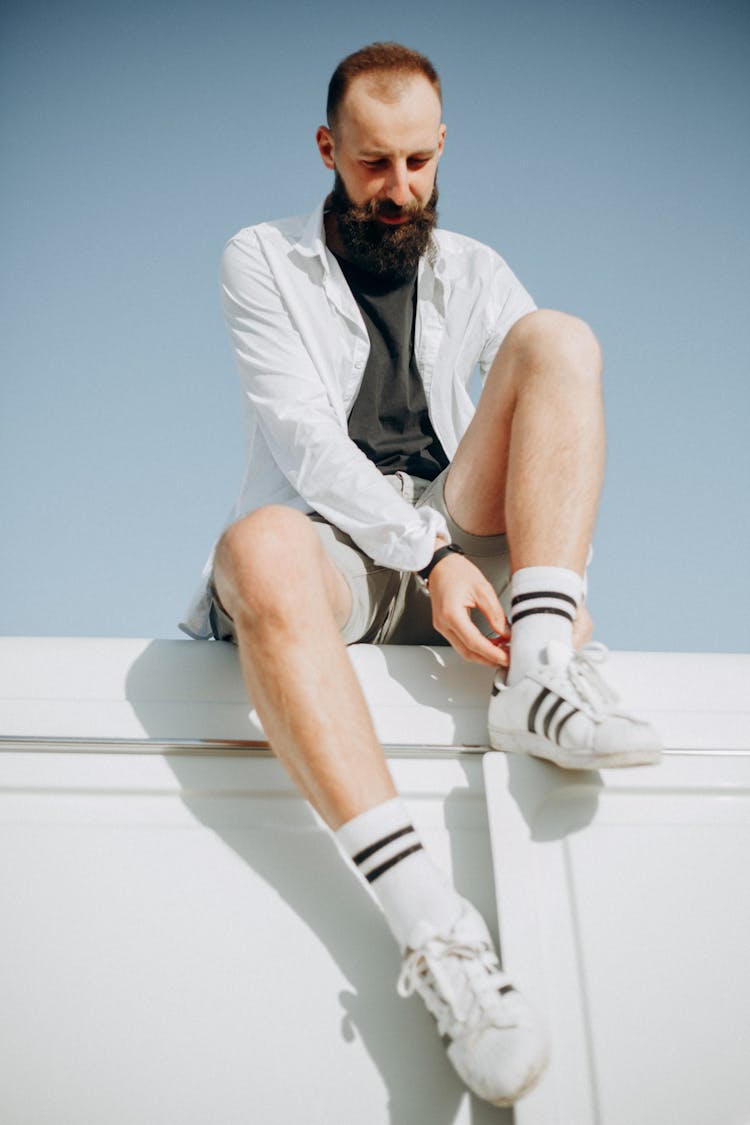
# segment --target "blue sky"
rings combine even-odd
[[[395,38],[429,54],[443,77],[448,138],[440,173],[442,225],[487,241],[503,254],[540,305],[563,308],[588,319],[603,343],[609,430],[608,473],[596,537],[590,596],[599,638],[615,648],[678,651],[750,651],[749,547],[750,251],[748,232],[750,10],[745,3],[467,2],[417,7],[384,0],[376,6],[208,2],[130,4],[6,0],[0,14],[1,245],[0,425],[2,633],[34,635],[178,636],[176,625],[238,488],[242,464],[239,393],[219,307],[216,273],[221,246],[239,227],[312,208],[330,184],[314,144],[330,72],[343,54],[375,39]]]

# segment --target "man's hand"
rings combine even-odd
[[[510,628],[494,589],[475,565],[463,555],[452,554],[443,558],[430,573],[429,592],[432,605],[433,625],[465,659],[494,667],[509,665]],[[573,646],[578,648],[590,640],[593,632],[593,623],[586,605],[582,604],[578,610],[573,629]],[[470,618],[471,609],[479,609],[499,638],[491,640],[483,635]]]
[[[428,585],[432,608],[433,625],[463,658],[489,666],[508,665],[509,659],[507,648],[510,634],[506,618],[494,589],[478,568],[467,557],[457,554],[450,554],[441,559],[431,572]],[[501,639],[494,642],[483,635],[470,618],[471,609],[478,609]]]

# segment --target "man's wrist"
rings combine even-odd
[[[464,550],[456,543],[442,544],[438,540],[435,552],[427,566],[416,572],[416,576],[421,585],[427,588],[429,582],[429,578],[436,565],[444,558],[453,553],[461,555],[465,555]]]

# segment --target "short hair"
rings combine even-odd
[[[360,49],[343,59],[336,68],[329,82],[326,109],[329,129],[335,126],[341,104],[353,80],[363,74],[374,73],[401,75],[415,75],[420,74],[430,82],[442,103],[442,98],[440,78],[432,63],[421,53],[394,42],[377,42]]]

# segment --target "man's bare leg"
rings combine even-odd
[[[219,598],[234,622],[244,681],[273,749],[302,792],[333,830],[369,808],[396,795],[367,707],[339,630],[349,616],[351,597],[348,585],[325,553],[309,519],[293,509],[273,506],[258,510],[230,527],[217,547],[214,580]]]
[[[449,470],[444,493],[449,512],[462,529],[479,536],[507,533],[513,574],[526,567],[562,567],[583,576],[600,493],[604,461],[604,429],[600,382],[601,356],[594,335],[583,322],[562,313],[542,309],[525,317],[511,329],[492,364],[474,417],[461,442]],[[490,665],[508,664],[509,656],[476,631],[466,631],[466,606],[478,607],[498,634],[506,632],[503,614],[490,585],[477,576],[472,586],[470,570],[454,557],[439,564],[430,580],[434,624],[465,657]],[[581,605],[575,623],[573,641],[579,645],[590,638],[590,617]]]
[[[234,622],[244,679],[272,747],[300,789],[335,832],[340,843],[374,891],[405,957],[398,988],[402,996],[418,990],[443,1033],[451,1037],[450,1058],[458,1073],[475,1093],[497,1104],[509,1104],[536,1081],[546,1062],[546,1044],[536,1016],[500,970],[488,930],[476,910],[462,899],[428,857],[401,801],[397,798],[382,749],[377,742],[367,707],[338,630],[349,615],[351,596],[347,584],[326,555],[308,518],[290,509],[269,506],[238,522],[225,533],[217,549],[214,580],[219,598]],[[460,1010],[452,1007],[452,996],[461,997]]]
[[[322,815],[374,891],[405,957],[398,988],[403,996],[419,991],[443,1034],[450,1037],[450,1058],[458,1073],[476,1094],[498,1104],[510,1104],[535,1082],[546,1062],[545,1040],[535,1015],[500,970],[488,930],[476,910],[461,898],[428,857],[395,790],[363,696],[339,633],[350,612],[350,588],[325,553],[309,519],[292,509],[269,507],[256,512],[228,528],[217,549],[214,580],[219,598],[234,622],[244,679],[272,747],[304,795]]]
[[[605,445],[603,408],[600,384],[601,358],[598,342],[586,324],[563,313],[541,310],[522,319],[510,330],[489,372],[477,410],[452,463],[446,484],[446,506],[463,529],[482,536],[507,532],[513,571],[529,566],[561,566],[583,574],[594,525],[603,476]]]
[[[604,467],[604,427],[600,381],[601,361],[598,343],[585,323],[557,312],[541,311],[523,318],[508,334],[492,366],[475,415],[455,457],[446,482],[446,504],[458,525],[480,536],[507,532],[512,574],[510,666],[506,682],[496,681],[489,717],[490,743],[497,748],[536,755],[572,769],[649,764],[660,760],[661,739],[649,725],[620,707],[591,664],[604,653],[574,656],[572,647],[588,639],[590,620],[580,607],[583,575],[595,520]],[[438,601],[449,575],[437,567]]]

